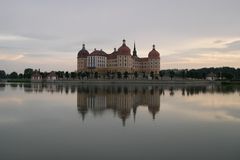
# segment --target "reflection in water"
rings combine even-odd
[[[66,94],[77,94],[77,109],[83,121],[88,113],[92,113],[94,116],[101,115],[106,111],[112,111],[114,115],[117,115],[122,121],[123,125],[125,125],[127,119],[132,115],[135,123],[138,107],[147,107],[149,112],[154,120],[160,109],[161,96],[165,96],[176,97],[180,95],[183,96],[191,96],[201,94],[211,94],[218,93],[227,94],[231,93],[240,92],[240,86],[203,85],[199,85],[195,86],[189,85],[127,85],[75,85],[59,84],[51,83],[47,84],[43,83],[11,83],[6,85],[1,83],[0,87],[0,91],[3,91],[6,86],[8,86],[15,91],[18,87],[23,88],[26,93],[45,93],[43,92]],[[205,99],[205,101],[200,100],[202,105],[208,102],[210,100]]]
[[[226,94],[231,93],[240,92],[240,86],[236,86],[228,85],[225,86],[221,85],[131,85],[133,89],[129,90],[130,85],[127,85],[123,86],[113,86],[117,88],[117,91],[122,91],[126,93],[129,92],[127,91],[138,93],[141,89],[144,94],[148,88],[145,86],[151,87],[155,87],[157,88],[160,95],[165,95],[165,91],[169,91],[169,96],[174,96],[175,92],[177,91],[181,91],[183,96],[188,96],[200,94],[211,93],[222,93]],[[79,91],[78,87],[83,88],[81,89],[85,88],[81,85],[60,84],[52,83],[47,83],[49,84],[43,83],[12,83],[8,84],[0,83],[0,89],[2,90],[4,89],[6,85],[8,85],[13,89],[18,88],[16,87],[23,88],[25,92],[52,92],[52,93],[56,92],[68,94],[70,93],[74,93],[77,91]],[[98,86],[100,85],[95,85],[96,90],[100,89],[102,88]],[[85,85],[85,87],[93,87],[93,85]],[[110,85],[105,85],[105,90],[108,86]]]
[[[112,110],[115,115],[116,113],[121,120],[124,126],[127,119],[130,115],[132,111],[134,119],[135,120],[138,106],[147,106],[149,111],[152,115],[153,119],[155,119],[155,115],[159,112],[160,108],[160,104],[159,87],[157,86],[144,86],[140,88],[136,86],[83,86],[79,86],[77,94],[77,102],[78,110],[81,115],[83,120],[88,111],[91,111],[95,115],[100,114],[106,110]]]
[[[217,86],[211,85],[207,86],[185,85],[82,85],[26,83],[4,84],[0,84],[0,151],[1,159],[59,159],[83,159],[130,159],[174,159],[239,159],[239,154],[240,114],[240,86]],[[121,121],[124,126],[126,122],[126,127],[121,127]],[[135,119],[138,123],[133,123]]]
[[[4,91],[5,87],[5,83],[0,83],[0,91]]]

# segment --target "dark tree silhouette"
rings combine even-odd
[[[124,78],[127,79],[128,77],[128,72],[126,72],[128,71],[124,72]]]
[[[175,74],[173,70],[172,69],[169,73],[169,75],[171,79],[172,80]]]
[[[71,78],[74,79],[77,77],[77,76],[76,72],[71,72]]]
[[[33,69],[29,68],[28,68],[24,70],[24,78],[29,79],[31,79],[33,73]]]
[[[161,77],[161,81],[165,73],[164,71],[159,71],[159,76]]]
[[[9,76],[10,79],[17,79],[18,77],[18,76],[17,72],[12,72]]]
[[[138,72],[135,71],[134,74],[135,79],[139,78],[138,77]]]
[[[150,73],[151,78],[154,79],[154,72],[152,70]]]
[[[94,78],[97,79],[98,79],[98,72],[95,72],[94,74]]]
[[[143,72],[143,78],[146,78],[146,74],[147,73]]]
[[[65,78],[69,79],[69,72],[67,72],[69,71],[65,72]]]
[[[106,72],[108,73],[106,74],[108,79],[110,79],[110,72]]]
[[[117,75],[120,80],[122,77],[122,73],[121,72],[117,72]]]
[[[78,72],[77,75],[78,79],[81,79],[82,73],[83,72]]]
[[[5,79],[6,78],[6,74],[4,70],[0,70],[0,79]]]

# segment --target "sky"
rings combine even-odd
[[[238,0],[136,0],[48,0],[0,0],[0,70],[22,72],[27,68],[41,69],[43,71],[62,70],[67,71],[75,71],[77,67],[77,53],[81,49],[84,42],[88,51],[92,52],[94,48],[101,49],[108,53],[112,52],[114,48],[120,47],[124,38],[128,46],[132,49],[135,40],[139,57],[146,57],[151,50],[154,43],[161,56],[161,69],[186,68],[219,67],[225,66],[240,67],[240,1]]]

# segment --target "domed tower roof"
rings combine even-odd
[[[86,57],[90,54],[89,53],[85,48],[85,44],[81,45],[84,46],[82,48],[78,53],[78,58],[88,58]]]
[[[123,40],[123,44],[122,45],[118,50],[118,55],[122,55],[131,56],[131,51],[127,45],[126,44],[126,40]]]
[[[148,57],[148,58],[153,59],[160,59],[160,53],[159,52],[155,50],[155,45],[153,45],[153,47],[152,51],[149,52]]]

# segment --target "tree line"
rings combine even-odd
[[[78,72],[59,71],[55,71],[55,73],[59,79],[70,79],[68,78],[74,79],[95,78],[112,79],[116,78],[119,79],[126,79],[130,77],[134,78],[138,78],[140,77],[144,79],[145,78],[146,79],[150,77],[152,79],[162,79],[168,77],[166,78],[172,79],[176,78],[189,79],[206,79],[209,75],[213,76],[214,75],[216,79],[236,80],[240,80],[240,68],[226,67],[216,67],[218,68],[211,67],[211,68],[189,69],[174,69],[162,70],[157,74],[156,75],[153,71],[148,74],[144,72],[136,72],[132,73],[124,72],[125,73],[117,72],[107,72],[103,74],[101,72],[101,74],[97,72]],[[35,70],[31,68],[26,68],[23,73],[12,72],[8,75],[4,70],[0,70],[0,79],[26,79],[30,80],[32,76],[35,72],[39,72],[40,75],[44,78],[46,78],[49,73],[47,72],[41,72],[37,70]]]

